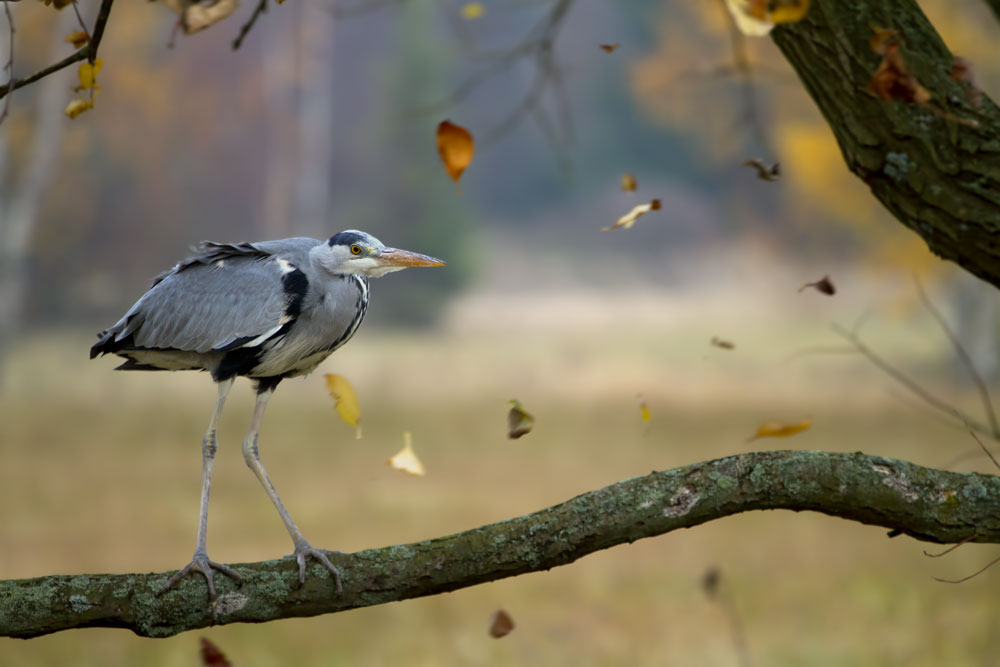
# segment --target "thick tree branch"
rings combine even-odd
[[[809,14],[802,22],[780,26],[772,32],[773,39],[797,73],[834,132],[848,167],[871,187],[872,192],[897,219],[922,237],[933,252],[1000,288],[1000,110],[984,95],[980,109],[973,106],[963,84],[950,80],[953,57],[914,0],[857,3],[834,0],[813,0]],[[907,70],[934,96],[930,105],[952,117],[935,114],[926,106],[898,101],[882,101],[866,90],[881,58],[870,48],[873,26],[897,30]],[[973,127],[953,120],[976,121]]]
[[[297,566],[290,560],[234,565],[246,582],[240,589],[223,576],[219,581],[218,623],[261,622],[282,618],[311,616],[445,592],[503,578],[568,564],[589,553],[747,511],[770,509],[808,510],[888,528],[924,541],[951,543],[975,535],[974,542],[1000,543],[1000,476],[939,471],[903,461],[853,453],[779,451],[743,454],[629,479],[534,513],[433,540],[330,557],[343,571],[344,594],[336,596],[327,571],[313,564],[305,586],[297,589]],[[190,576],[161,598],[154,594],[171,573],[54,576],[0,582],[0,635],[25,638],[79,627],[121,627],[144,636],[163,637],[212,624],[203,578]]]

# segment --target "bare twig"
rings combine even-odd
[[[72,0],[71,4],[78,21],[78,23],[82,31],[87,32],[87,28],[82,16],[80,12],[77,4],[77,0]]]
[[[238,50],[241,46],[245,38],[255,24],[260,15],[267,12],[267,8],[268,0],[259,0],[250,18],[244,23],[232,44],[232,50]]]
[[[966,369],[975,384],[983,404],[993,439],[1000,439],[1000,428],[987,386],[964,347],[944,317],[931,301],[918,278],[914,275],[914,282],[919,295],[925,308],[931,315],[945,334],[962,364]]]
[[[935,558],[941,557],[972,541],[978,536],[974,533],[957,543],[938,553],[933,554],[923,549],[923,554],[928,557]]]
[[[13,91],[35,82],[86,58],[92,65],[96,59],[98,49],[114,0],[103,0],[98,13],[89,43],[65,58],[44,68],[25,78],[11,81],[0,87],[0,98],[6,97]]]
[[[944,583],[955,584],[962,583],[976,577],[984,572],[1000,561],[1000,557],[997,557],[979,570],[967,576],[957,580],[951,580],[935,577],[931,577],[936,581]]]
[[[1000,464],[991,452],[987,448],[982,441],[967,423],[966,425],[969,433],[977,443],[984,453],[987,455],[996,468],[1000,469]]]
[[[7,78],[8,82],[7,86],[14,82],[14,56],[15,28],[9,2],[3,2],[4,6],[4,10],[8,24],[9,38],[9,49],[8,60],[4,67],[8,74]],[[2,124],[9,114],[12,95],[8,95],[4,103],[3,109],[0,113],[0,124]]]

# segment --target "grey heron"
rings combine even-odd
[[[312,556],[330,571],[339,593],[342,589],[340,574],[323,550],[312,547],[292,520],[259,458],[258,432],[265,407],[281,379],[307,374],[353,336],[366,313],[369,297],[369,279],[408,267],[444,266],[442,261],[425,255],[388,247],[367,233],[347,229],[325,242],[306,237],[253,243],[201,243],[194,254],[155,278],[151,287],[116,324],[101,333],[90,351],[90,357],[111,353],[127,359],[115,370],[208,370],[218,387],[218,399],[202,444],[202,480],[198,534],[193,559],[160,588],[161,595],[194,570],[205,576],[213,611],[216,599],[214,569],[242,583],[234,569],[209,559],[206,548],[207,517],[212,468],[217,449],[216,424],[236,377],[244,376],[255,382],[256,404],[243,445],[244,458],[270,497],[293,541],[301,585],[305,582],[305,559]]]

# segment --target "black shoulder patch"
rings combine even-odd
[[[293,322],[301,313],[302,306],[309,289],[309,281],[305,274],[297,267],[293,266],[292,270],[285,273],[282,277],[282,286],[287,302],[283,314]]]
[[[365,236],[353,231],[344,231],[336,234],[329,239],[328,245],[332,247],[338,245],[342,245],[347,246],[356,243],[365,243],[366,241]]]

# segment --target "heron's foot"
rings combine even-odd
[[[223,574],[235,580],[240,587],[243,583],[242,577],[229,566],[209,560],[206,553],[196,553],[191,562],[168,579],[161,589],[157,592],[157,596],[162,595],[177,584],[182,578],[195,571],[199,572],[206,578],[209,594],[209,598],[214,616],[217,597],[214,581],[214,571],[217,570]]]
[[[342,584],[341,575],[338,568],[333,565],[326,554],[342,555],[340,551],[317,549],[313,547],[303,540],[301,544],[296,544],[294,553],[284,557],[289,558],[295,558],[299,566],[299,580],[300,586],[305,585],[306,561],[306,557],[310,556],[318,561],[329,570],[335,582],[336,592],[342,594]]]

